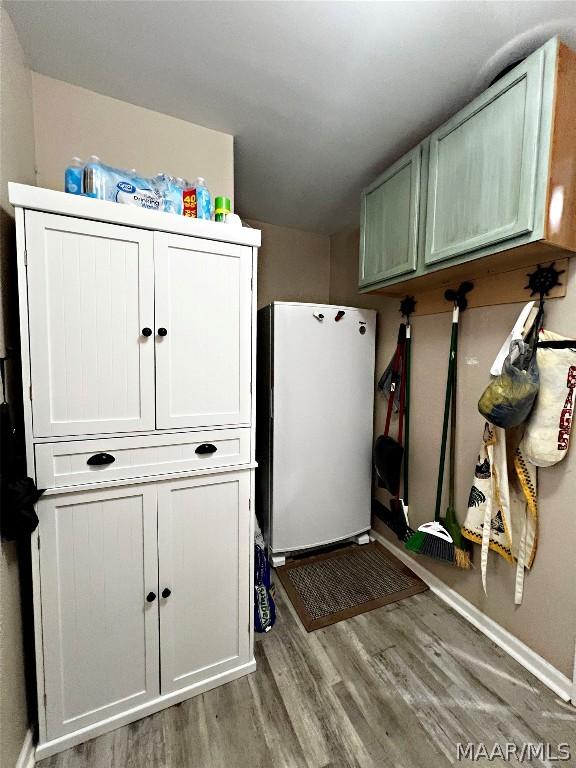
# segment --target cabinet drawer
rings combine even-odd
[[[101,480],[122,479],[247,463],[250,459],[250,428],[234,429],[146,436],[140,437],[125,437],[37,444],[35,450],[38,487],[51,488],[97,482]]]

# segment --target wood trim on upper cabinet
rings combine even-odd
[[[541,239],[530,243],[476,258],[422,274],[414,278],[410,278],[387,285],[372,288],[369,293],[401,297],[408,292],[419,297],[419,293],[431,289],[442,289],[453,286],[463,280],[476,280],[495,274],[504,275],[511,271],[526,267],[528,273],[537,263],[555,261],[571,256],[567,251]],[[493,304],[506,303],[502,298],[500,289],[493,294]],[[526,291],[526,301],[530,297]],[[563,275],[561,281],[565,283]]]
[[[545,221],[545,240],[551,244],[576,252],[576,98],[576,53],[564,44],[560,44],[558,53],[551,147]]]

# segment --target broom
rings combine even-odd
[[[466,304],[464,294],[472,288],[471,283],[463,283],[457,292],[448,290],[445,296],[454,302],[447,384],[446,389],[442,437],[434,522],[421,525],[418,530],[405,544],[408,550],[454,564],[458,567],[468,569],[471,565],[469,551],[456,518],[454,502],[455,448],[456,428],[456,401],[458,324],[460,307],[465,308]],[[449,418],[450,420],[450,452],[449,501],[444,519],[440,515],[444,475]]]
[[[421,525],[415,533],[406,541],[405,546],[408,550],[418,554],[422,554],[444,562],[455,563],[454,543],[450,534],[440,523],[440,513],[446,449],[453,377],[454,357],[454,342],[456,337],[458,318],[458,308],[456,307],[453,314],[447,380],[443,421],[443,427],[437,488],[435,515],[434,521]]]
[[[471,561],[468,543],[461,533],[461,527],[457,520],[455,510],[455,463],[456,447],[457,377],[458,345],[458,326],[456,322],[453,346],[452,381],[451,392],[450,441],[449,488],[448,506],[444,518],[440,517],[439,521],[452,539],[454,546],[454,564],[460,568],[467,569],[471,568]],[[440,509],[441,499],[437,498],[437,509]],[[456,304],[455,312],[459,311]],[[442,465],[442,474],[444,469]]]

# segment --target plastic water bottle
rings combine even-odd
[[[196,189],[198,217],[200,219],[210,220],[212,215],[212,201],[210,192],[207,185],[206,180],[202,177],[198,177],[194,183]]]
[[[99,157],[95,155],[91,155],[84,167],[82,194],[94,198],[104,199],[100,169],[102,165]]]
[[[73,157],[71,163],[66,169],[64,183],[65,192],[78,195],[82,193],[83,185],[83,172],[84,164],[79,157]]]
[[[162,211],[180,215],[183,207],[182,189],[178,184],[178,180],[164,172],[159,172],[153,179],[156,188],[162,198]]]

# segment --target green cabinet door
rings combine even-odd
[[[475,251],[531,232],[535,225],[535,195],[540,145],[540,131],[545,54],[542,47],[487,90],[430,136],[430,149],[425,248],[425,264],[430,265],[447,259],[464,260],[460,258]]]
[[[364,287],[389,278],[409,273],[415,270],[417,265],[418,223],[421,169],[421,147],[419,146],[399,160],[362,193],[359,280],[359,287]]]

